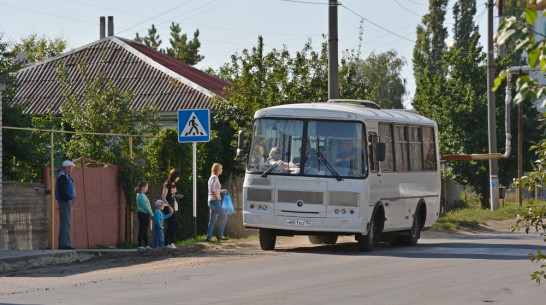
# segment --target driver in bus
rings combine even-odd
[[[349,168],[353,167],[353,163],[357,158],[358,153],[356,149],[354,147],[353,141],[351,140],[343,140],[342,144],[343,148],[343,151],[336,157],[335,161],[335,165],[339,167],[344,167]]]

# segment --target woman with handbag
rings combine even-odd
[[[223,240],[227,240],[228,238],[224,236],[224,229],[228,216],[222,208],[221,203],[221,198],[220,193],[228,193],[227,189],[222,189],[218,177],[223,172],[222,165],[218,163],[214,163],[211,170],[211,175],[208,182],[208,204],[210,211],[209,222],[207,230],[206,242],[213,242],[212,235],[216,221],[216,218],[219,217],[219,226],[218,231],[216,236],[218,241]]]
[[[179,181],[180,177],[180,171],[176,169],[172,169],[169,173],[167,179],[164,184],[163,188],[162,197],[163,202],[168,202],[168,207],[164,208],[163,211],[164,214],[172,214],[178,210],[178,204],[176,201],[177,198],[180,199],[184,196],[180,194],[176,194],[176,188],[175,184]],[[167,218],[167,228],[165,234],[165,245],[170,248],[177,248],[174,244],[174,239],[177,228],[178,229],[179,225],[178,221],[175,215],[172,217]]]

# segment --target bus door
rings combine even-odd
[[[381,179],[382,178],[381,173],[379,169],[379,163],[377,159],[376,149],[378,141],[378,137],[376,131],[369,131],[368,134],[368,145],[369,167],[369,171],[370,171],[368,176],[369,190],[368,205],[372,206],[381,199],[382,188]]]

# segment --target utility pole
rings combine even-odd
[[[493,14],[494,4],[493,0],[488,0],[488,26],[487,59],[487,89],[488,111],[488,124],[489,146],[489,153],[497,153],[496,127],[496,109],[494,92],[491,90],[494,86],[494,81],[495,75],[493,39]],[[499,209],[499,189],[498,166],[498,159],[489,159],[490,183],[490,205],[492,211]]]
[[[339,99],[339,88],[338,55],[338,21],[337,10],[338,4],[337,0],[329,0],[329,7],[328,14],[329,20],[328,47],[328,99]]]
[[[505,0],[497,0],[497,2],[498,8],[497,6],[498,12],[498,22],[499,26],[504,22],[505,16]],[[504,58],[505,56],[505,45],[503,44],[497,44],[498,48],[498,54],[500,58]]]

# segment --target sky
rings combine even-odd
[[[311,40],[314,51],[320,50],[320,46],[328,37],[328,0],[150,0],[95,0],[91,1],[77,0],[0,0],[0,31],[4,42],[15,43],[33,33],[50,38],[61,37],[68,42],[68,50],[81,47],[99,39],[99,16],[114,16],[114,35],[133,40],[137,32],[143,37],[154,23],[165,48],[169,45],[171,22],[179,23],[183,33],[187,33],[189,38],[193,38],[194,31],[199,28],[200,54],[206,58],[195,66],[203,70],[210,67],[216,69],[229,62],[231,55],[256,46],[259,34],[263,37],[266,50],[287,48],[293,54],[302,49],[307,41]],[[338,10],[339,58],[345,50],[360,49],[364,59],[373,52],[377,54],[393,49],[407,62],[402,71],[402,77],[406,79],[408,93],[404,102],[405,108],[411,108],[411,102],[415,89],[412,64],[412,53],[416,39],[416,27],[428,10],[428,0],[340,0]],[[481,44],[486,49],[487,13],[484,0],[477,3],[477,12],[474,19],[482,35]],[[454,0],[450,0],[445,25],[451,35],[453,24],[451,13]],[[363,24],[362,43],[360,39],[361,24]]]

